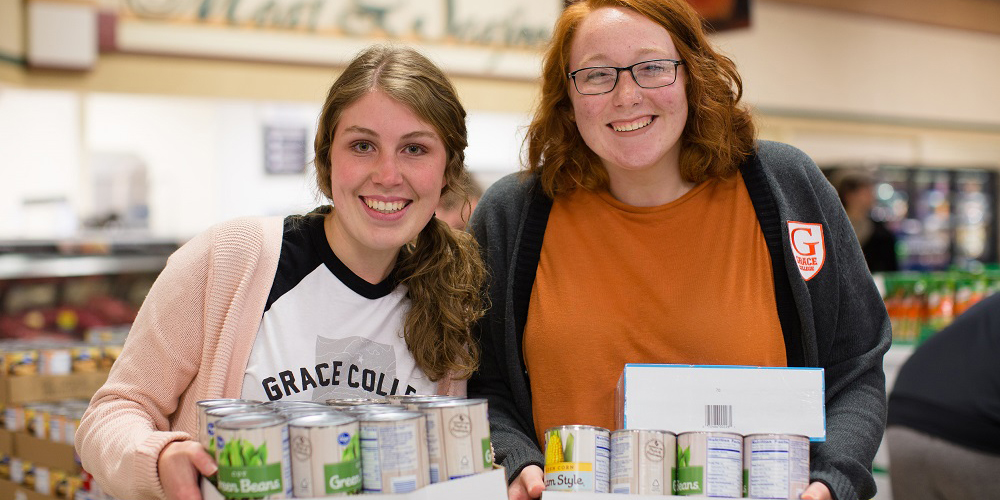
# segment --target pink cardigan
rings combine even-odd
[[[197,439],[196,402],[204,399],[240,397],[246,368],[269,290],[276,272],[282,237],[282,218],[244,218],[220,224],[195,237],[172,255],[151,289],[106,383],[94,396],[76,434],[75,443],[84,468],[93,475],[104,490],[116,497],[129,500],[166,498],[158,477],[157,459],[164,446],[174,441]],[[465,394],[465,382],[445,379],[436,387],[440,394]]]

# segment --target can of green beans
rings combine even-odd
[[[285,417],[271,413],[255,413],[229,416],[218,420],[215,426],[218,469],[217,478],[218,490],[227,498],[252,499],[278,499],[293,497],[288,430]]]
[[[298,498],[337,496],[360,493],[362,486],[361,463],[359,435],[359,424],[356,418],[333,411],[322,414],[315,414],[291,419],[288,423],[291,453],[291,460],[294,496]]]

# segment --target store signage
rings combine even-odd
[[[363,47],[375,42],[393,40],[414,45],[450,72],[537,79],[540,69],[540,53],[563,6],[563,0],[506,0],[499,2],[471,0],[117,0],[115,42],[117,49],[125,51],[322,64],[343,64]]]

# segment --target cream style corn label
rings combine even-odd
[[[587,426],[562,426],[550,429],[545,434],[545,461],[544,478],[545,488],[549,490],[576,491],[609,493],[610,432],[605,429]]]

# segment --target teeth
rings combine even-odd
[[[364,199],[364,201],[368,207],[377,211],[384,213],[394,213],[404,208],[405,204],[403,201],[387,202],[376,200]]]
[[[652,117],[646,117],[641,119],[631,122],[623,124],[612,124],[612,128],[616,131],[621,132],[634,131],[649,125],[652,121]]]

